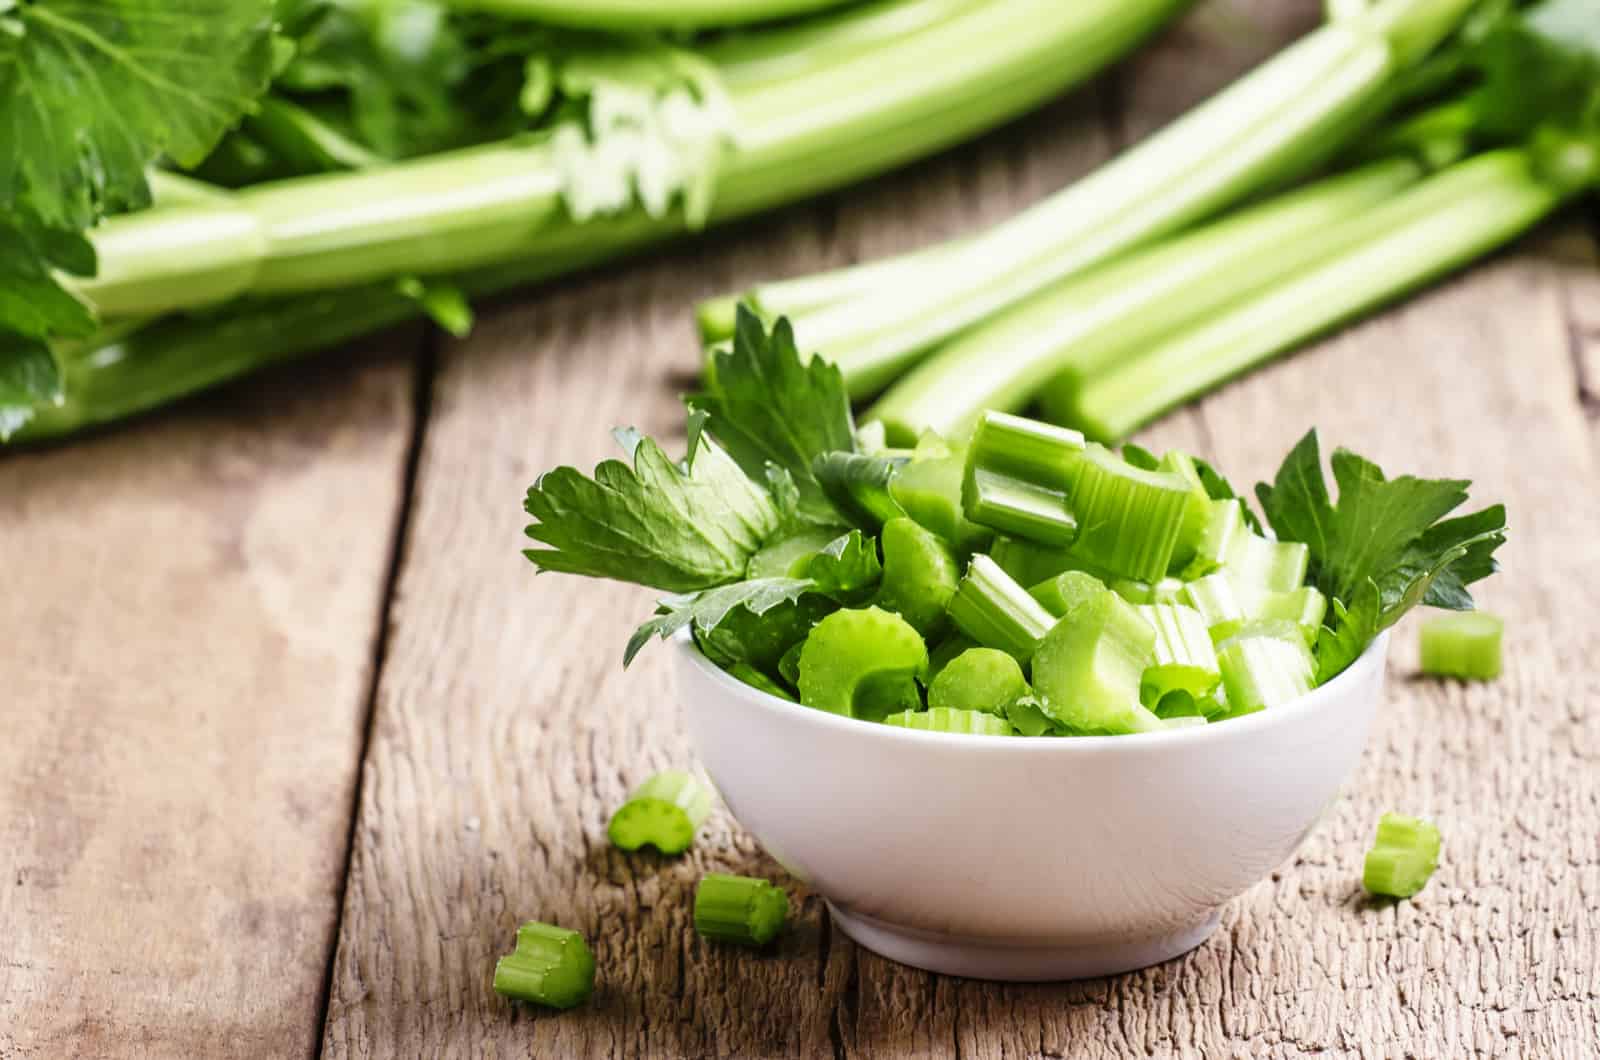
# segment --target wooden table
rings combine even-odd
[[[1600,280],[1594,239],[1570,216],[1494,262],[1167,418],[1147,439],[1191,447],[1254,482],[1309,424],[1393,467],[1474,477],[1476,496],[1506,501],[1515,526],[1501,575],[1480,594],[1508,619],[1507,673],[1491,685],[1417,679],[1413,629],[1399,631],[1383,717],[1358,774],[1295,859],[1230,906],[1217,935],[1183,960],[1108,980],[1014,987],[938,977],[885,962],[832,931],[816,897],[805,897],[791,932],[771,956],[730,953],[697,942],[689,923],[691,885],[712,868],[782,875],[724,812],[681,862],[620,854],[605,842],[607,813],[647,774],[692,761],[661,650],[622,672],[619,653],[649,594],[555,577],[536,578],[521,556],[522,493],[539,469],[608,456],[613,422],[680,437],[679,392],[696,363],[688,316],[694,299],[754,279],[880,255],[991,222],[1054,188],[1203,96],[1310,24],[1313,4],[1207,5],[1128,65],[1005,132],[850,193],[488,309],[467,342],[412,329],[254,381],[71,447],[0,459],[0,1058],[228,1056],[758,1056],[1469,1055],[1577,1057],[1600,1051],[1600,577],[1600,483],[1595,416],[1600,365]],[[490,991],[491,964],[531,917],[577,927],[590,938],[602,971],[594,1001],[565,1015],[514,1010]],[[1360,858],[1380,811],[1433,815],[1446,835],[1444,865],[1420,900],[1378,908],[1359,897]]]

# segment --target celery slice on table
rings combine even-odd
[[[1420,633],[1420,661],[1422,671],[1426,674],[1485,680],[1497,677],[1501,671],[1501,645],[1504,622],[1497,616],[1482,610],[1432,616],[1423,622]]]
[[[807,636],[798,661],[798,685],[802,704],[846,716],[875,720],[900,709],[918,709],[922,704],[917,682],[927,676],[928,654],[922,635],[899,615],[873,606],[862,609],[842,609],[822,619]]]
[[[787,893],[768,881],[735,875],[714,873],[704,876],[697,886],[694,905],[694,921],[696,932],[707,939],[756,947],[767,945],[780,933],[787,920],[789,906]]]
[[[710,791],[689,773],[681,770],[667,770],[653,776],[638,787],[612,817],[608,827],[608,837],[615,846],[626,851],[635,851],[648,844],[664,855],[680,855],[692,845],[695,832],[710,812],[712,797]]]
[[[943,623],[948,605],[957,590],[959,573],[957,563],[948,546],[939,536],[907,517],[898,517],[885,522],[880,537],[883,553],[883,574],[875,604],[898,614],[925,637],[938,631]]]
[[[1370,894],[1402,898],[1410,898],[1421,891],[1436,868],[1441,847],[1441,835],[1434,825],[1422,819],[1386,812],[1379,821],[1374,844],[1365,857],[1363,873],[1363,886]]]
[[[922,711],[909,711],[892,714],[883,719],[885,724],[933,732],[999,736],[1010,736],[1015,734],[1009,720],[984,711],[940,707]]]
[[[1020,666],[1012,656],[998,649],[974,647],[953,658],[929,684],[928,703],[930,709],[945,708],[982,711],[1005,717],[1007,707],[1016,700],[1028,694],[1028,686]]]
[[[1137,468],[1101,446],[1090,446],[1080,456],[1069,502],[1080,528],[1071,550],[1074,555],[1113,574],[1155,583],[1166,575],[1181,531],[1190,496],[1190,486],[1179,475]]]
[[[1184,692],[1198,700],[1211,692],[1221,681],[1219,664],[1206,623],[1197,610],[1176,604],[1137,605],[1137,611],[1155,630],[1155,661],[1143,673],[1141,683],[1141,699],[1148,706],[1154,707],[1171,692]]]
[[[1007,652],[1020,662],[1027,662],[1056,619],[988,556],[976,555],[971,560],[967,573],[950,604],[949,614],[956,626],[980,645]]]
[[[1041,708],[1074,732],[1111,734],[1150,731],[1160,727],[1160,720],[1140,702],[1141,675],[1155,660],[1155,632],[1135,608],[1111,590],[1104,590],[1076,606],[1049,631],[1033,655],[1032,672],[1034,686],[1042,696]]]
[[[592,954],[583,937],[576,932],[540,922],[527,922],[518,929],[516,948],[512,953],[500,958],[495,967],[493,985],[495,991],[510,999],[562,1009],[570,1008],[586,1000],[593,992],[595,964]]]
[[[1276,541],[1253,534],[1235,536],[1223,572],[1238,585],[1271,591],[1286,592],[1299,588],[1304,580],[1309,561],[1309,548],[1305,543],[1294,541]]]
[[[1064,571],[1029,588],[1029,595],[1042,604],[1048,612],[1057,618],[1062,617],[1078,604],[1092,597],[1107,588],[1101,580],[1084,571]]]
[[[1299,627],[1289,621],[1270,621],[1248,624],[1216,649],[1231,716],[1240,716],[1290,702],[1310,692],[1316,686],[1316,662]]]

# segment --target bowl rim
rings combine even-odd
[[[686,628],[671,638],[683,662],[696,667],[727,692],[770,714],[807,724],[854,733],[864,739],[948,747],[961,747],[982,753],[1079,755],[1084,754],[1131,753],[1219,739],[1246,738],[1252,733],[1291,724],[1342,696],[1346,686],[1355,682],[1359,672],[1386,667],[1391,630],[1383,630],[1343,672],[1295,701],[1228,721],[1226,725],[1197,725],[1144,733],[1075,736],[1068,738],[998,738],[993,735],[937,732],[886,725],[814,708],[764,692],[734,677],[703,655]]]

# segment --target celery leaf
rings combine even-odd
[[[748,580],[661,600],[659,607],[660,614],[641,625],[630,638],[624,653],[624,666],[629,665],[638,652],[654,637],[668,639],[682,629],[692,625],[697,634],[705,635],[719,629],[738,608],[758,618],[765,616],[781,605],[794,605],[815,586],[811,579],[765,578]],[[753,661],[731,657],[729,661]]]

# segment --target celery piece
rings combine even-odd
[[[940,537],[908,517],[898,517],[885,522],[880,537],[884,558],[881,584],[875,602],[880,607],[899,614],[925,637],[937,631],[944,621],[947,608],[956,591],[959,577],[957,563],[949,548]]]
[[[1237,584],[1270,591],[1287,592],[1299,588],[1304,581],[1309,559],[1309,547],[1302,542],[1276,541],[1252,533],[1235,537],[1222,571]]]
[[[804,638],[788,648],[778,660],[777,667],[779,676],[792,688],[797,690],[799,685],[799,661],[805,645]]]
[[[1094,444],[1082,452],[1068,501],[1081,527],[1071,550],[1075,556],[1114,574],[1154,583],[1167,574],[1190,496],[1189,484],[1176,474],[1138,469],[1103,447]]]
[[[1077,460],[1087,446],[1081,432],[1004,412],[986,411],[978,418],[968,444],[967,473],[980,469],[1022,480],[1063,494],[1072,487]]]
[[[1208,721],[1205,717],[1197,715],[1176,715],[1169,717],[1162,718],[1163,729],[1176,729],[1196,727],[1205,725]]]
[[[1029,588],[1029,594],[1056,618],[1062,617],[1076,605],[1108,587],[1101,580],[1086,572],[1078,571],[1064,571]]]
[[[1038,697],[1034,695],[1026,695],[1006,706],[1005,715],[1019,735],[1031,737],[1047,735],[1067,735],[1065,728],[1044,710]]]
[[[1306,637],[1308,645],[1314,646],[1327,611],[1327,599],[1322,592],[1313,586],[1305,585],[1288,592],[1270,592],[1261,594],[1257,599],[1255,610],[1256,617],[1263,620],[1287,620],[1295,623]]]
[[[1187,581],[1212,573],[1225,563],[1233,547],[1234,540],[1248,533],[1242,502],[1236,498],[1208,500],[1206,519],[1194,550],[1182,572],[1183,579]]]
[[[1425,674],[1485,680],[1497,677],[1501,671],[1501,645],[1504,622],[1497,616],[1483,611],[1471,611],[1430,617],[1423,622],[1420,633],[1420,667]]]
[[[1156,706],[1171,692],[1184,692],[1198,700],[1220,684],[1221,678],[1218,661],[1206,623],[1197,610],[1177,604],[1138,605],[1137,611],[1155,630],[1155,662],[1144,671],[1141,682],[1141,699],[1146,705]]]
[[[831,529],[808,528],[768,543],[752,555],[747,566],[746,575],[747,579],[770,578],[804,578],[811,558],[839,536],[838,531]]]
[[[614,846],[631,853],[648,844],[664,855],[680,855],[692,844],[695,832],[710,812],[711,792],[690,774],[680,770],[668,770],[655,775],[636,788],[623,806],[611,817],[607,834]]]
[[[986,469],[970,469],[963,482],[963,511],[969,521],[994,530],[1050,545],[1068,546],[1077,535],[1077,522],[1063,493]]]
[[[1303,586],[1287,592],[1263,590],[1250,585],[1236,583],[1223,571],[1185,583],[1182,601],[1199,612],[1209,629],[1214,643],[1219,643],[1233,636],[1247,623],[1264,620],[1288,620],[1298,625],[1310,645],[1314,644],[1327,610],[1327,598],[1313,586]]]
[[[1107,587],[1112,589],[1130,603],[1139,604],[1179,603],[1185,583],[1178,578],[1168,577],[1152,583],[1130,578],[1114,577],[1107,581]]]
[[[989,551],[990,558],[1012,579],[1024,585],[1036,585],[1065,571],[1082,569],[1082,564],[1063,548],[1048,546],[1012,537],[998,536]]]
[[[1078,604],[1049,631],[1033,656],[1032,671],[1034,686],[1042,696],[1041,709],[1074,732],[1115,734],[1151,731],[1160,727],[1160,720],[1140,703],[1141,674],[1155,661],[1155,631],[1133,607],[1111,590],[1105,590]]]
[[[928,680],[930,687],[945,667],[958,656],[968,650],[980,646],[974,641],[961,632],[954,632],[947,635],[930,653]]]
[[[1246,605],[1247,594],[1229,578],[1219,573],[1204,576],[1187,583],[1184,588],[1181,601],[1198,612],[1208,627],[1213,629],[1228,622],[1242,623],[1252,617]]]
[[[770,695],[793,702],[797,701],[792,694],[766,674],[748,663],[740,661],[727,667],[727,672],[742,682]]]
[[[876,607],[838,610],[820,621],[807,637],[799,658],[798,685],[802,704],[845,716],[876,720],[898,709],[921,705],[916,682],[925,676],[928,663],[927,650],[921,635],[900,616]]]
[[[909,517],[946,540],[958,553],[969,554],[985,547],[993,537],[993,531],[968,520],[963,512],[961,496],[965,457],[963,449],[947,447],[945,454],[925,453],[920,444],[908,463],[902,466],[890,483],[890,494]]]
[[[1053,625],[1055,619],[988,556],[978,555],[972,558],[967,573],[950,604],[949,614],[957,627],[981,645],[1005,651],[1021,662],[1027,662],[1040,641]]]
[[[516,950],[497,961],[492,985],[496,992],[510,999],[561,1009],[571,1008],[587,999],[593,992],[595,964],[592,954],[583,937],[576,932],[540,922],[526,922],[518,928]]]
[[[1363,886],[1371,894],[1402,898],[1410,898],[1421,891],[1437,866],[1441,845],[1441,834],[1433,824],[1422,819],[1386,812],[1379,821],[1374,844],[1365,857],[1363,873]]]
[[[711,940],[755,947],[764,946],[779,935],[787,920],[789,908],[788,895],[769,881],[727,874],[712,873],[703,877],[696,888],[693,916],[696,933]]]
[[[993,648],[975,647],[954,658],[928,686],[928,704],[931,709],[946,708],[983,711],[1004,716],[1010,703],[1026,695],[1029,689],[1021,667],[1011,655]]]
[[[1292,622],[1279,620],[1249,623],[1216,649],[1231,716],[1240,716],[1291,702],[1315,688],[1316,666],[1315,661],[1300,629]]]
[[[1014,730],[1007,719],[983,711],[945,708],[934,708],[924,711],[907,711],[889,715],[882,720],[888,725],[934,732],[998,736],[1014,736]]]
[[[1193,458],[1180,450],[1170,450],[1163,455],[1155,470],[1175,474],[1189,485],[1189,496],[1184,508],[1180,530],[1171,561],[1170,569],[1175,572],[1186,570],[1195,558],[1204,540],[1211,515],[1212,501],[1201,480]]]

